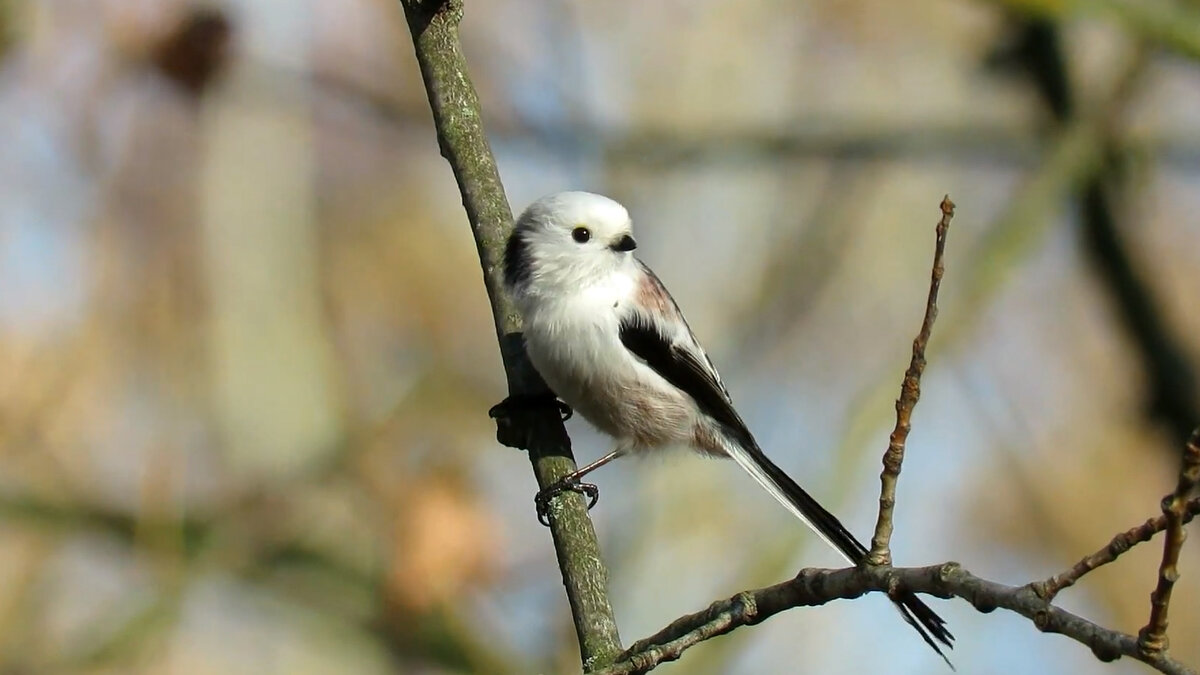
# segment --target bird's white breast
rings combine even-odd
[[[619,341],[619,312],[621,304],[632,301],[635,283],[628,276],[613,274],[600,281],[526,303],[524,309],[526,346],[531,359],[552,389],[570,405],[577,406],[577,400],[582,398],[582,390],[613,369],[623,366],[628,357]]]
[[[532,362],[554,392],[569,405],[602,431],[637,448],[653,447],[679,442],[690,443],[697,411],[694,404],[629,352],[619,340],[620,318],[630,303],[635,301],[638,289],[636,279],[630,275],[617,273],[607,276],[598,282],[523,304],[526,347]]]

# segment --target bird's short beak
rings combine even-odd
[[[614,251],[627,252],[636,249],[637,245],[635,240],[631,235],[625,234],[610,246]]]

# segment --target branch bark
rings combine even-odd
[[[1014,587],[979,578],[952,561],[939,565],[917,568],[865,567],[836,570],[804,569],[794,579],[772,586],[743,592],[715,603],[705,610],[676,620],[653,636],[637,642],[611,666],[600,671],[598,675],[624,675],[647,672],[662,663],[678,659],[685,650],[708,638],[728,633],[739,627],[757,624],[785,610],[796,607],[821,605],[836,599],[853,599],[869,592],[893,592],[900,589],[946,598],[961,597],[985,614],[1001,607],[1025,616],[1042,632],[1061,634],[1089,647],[1099,660],[1107,662],[1126,656],[1143,662],[1161,672],[1173,675],[1197,675],[1195,671],[1170,657],[1165,651],[1147,652],[1139,649],[1137,637],[1106,628],[1051,604],[1039,596],[1030,585]]]
[[[1113,562],[1121,555],[1137,544],[1147,542],[1156,534],[1167,528],[1167,516],[1160,515],[1115,536],[1106,546],[1083,558],[1068,570],[1036,584],[1034,588],[1046,601],[1052,601],[1056,595],[1064,589],[1073,585],[1088,573],[1100,567]],[[1200,511],[1200,498],[1194,498],[1187,502],[1186,510],[1182,518],[1184,524],[1190,522]]]
[[[887,565],[891,563],[890,540],[893,530],[893,517],[897,484],[904,457],[906,441],[911,429],[911,417],[920,396],[920,380],[926,365],[925,352],[938,311],[937,298],[944,272],[944,255],[947,232],[954,215],[955,204],[946,195],[940,205],[942,215],[936,227],[935,251],[926,308],[920,329],[913,343],[910,364],[902,383],[900,396],[896,402],[897,419],[889,441],[889,446],[884,453],[878,516],[870,552],[866,560],[870,565]]]
[[[464,13],[462,0],[402,0],[431,108],[441,153],[451,165],[477,246],[511,397],[526,400],[548,400],[550,405],[514,406],[509,415],[497,417],[497,438],[502,444],[527,449],[539,486],[547,486],[575,469],[570,442],[548,389],[524,354],[519,314],[502,286],[502,253],[512,225],[512,216],[484,130],[477,95],[469,77],[457,29]],[[607,594],[607,571],[602,562],[596,537],[582,496],[569,492],[560,500],[550,527],[576,630],[585,672],[610,661],[621,650],[617,627]]]
[[[1186,535],[1183,525],[1188,511],[1187,499],[1200,481],[1200,429],[1195,429],[1186,445],[1175,491],[1163,499],[1162,508],[1166,523],[1166,535],[1156,588],[1151,596],[1151,612],[1148,624],[1139,632],[1138,643],[1141,650],[1149,654],[1165,652],[1168,645],[1166,634],[1169,606],[1174,585],[1179,576],[1177,564]]]

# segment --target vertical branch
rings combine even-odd
[[[1166,521],[1166,532],[1163,555],[1159,570],[1157,586],[1151,596],[1151,612],[1148,624],[1139,632],[1138,647],[1143,652],[1149,654],[1165,651],[1169,645],[1166,635],[1169,605],[1174,584],[1179,576],[1177,565],[1181,549],[1186,536],[1183,525],[1188,512],[1188,498],[1200,480],[1200,427],[1192,433],[1186,445],[1176,488],[1174,493],[1163,498],[1162,508]]]
[[[1015,44],[998,58],[1001,64],[1020,67],[1037,90],[1056,123],[1065,126],[1078,119],[1096,118],[1101,122],[1100,155],[1103,159],[1080,182],[1074,196],[1079,208],[1079,221],[1084,249],[1102,287],[1110,295],[1116,319],[1121,323],[1134,347],[1146,381],[1146,411],[1151,418],[1166,425],[1173,435],[1172,450],[1189,435],[1200,412],[1200,393],[1194,364],[1168,319],[1148,275],[1130,251],[1115,202],[1122,182],[1122,148],[1117,126],[1124,102],[1129,99],[1129,92],[1145,69],[1147,49],[1143,46],[1124,71],[1116,79],[1109,105],[1083,112],[1075,102],[1076,95],[1070,80],[1058,24],[1051,18],[1031,18],[1023,21]]]
[[[920,380],[926,364],[925,352],[937,314],[937,297],[944,271],[943,259],[947,233],[956,207],[947,195],[940,204],[942,216],[936,227],[936,243],[929,291],[925,313],[918,335],[914,340],[911,361],[902,383],[900,396],[896,403],[897,421],[891,434],[888,448],[884,453],[878,518],[867,563],[874,565],[885,565],[891,563],[889,544],[892,533],[896,488],[903,461],[906,441],[911,428],[911,416],[920,395]]]
[[[478,249],[511,397],[530,400],[547,397],[549,391],[523,352],[520,317],[502,284],[502,254],[513,219],[483,127],[477,94],[469,78],[457,30],[463,14],[463,0],[402,0],[432,112],[441,153],[451,165]],[[585,671],[611,661],[621,650],[615,619],[607,595],[607,572],[601,560],[597,540],[582,496],[567,492],[551,520],[551,531],[578,638]],[[575,469],[569,441],[556,405],[526,406],[498,418],[497,438],[506,445],[527,449],[539,484],[545,487]]]

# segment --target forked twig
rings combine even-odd
[[[1142,524],[1114,536],[1106,546],[1082,558],[1069,569],[1042,581],[1032,583],[1031,588],[1047,601],[1053,600],[1059,592],[1075,584],[1085,575],[1098,568],[1111,563],[1134,546],[1149,541],[1156,534],[1168,528],[1166,515],[1160,515],[1146,521]],[[1183,518],[1183,524],[1190,522],[1200,511],[1200,497],[1188,500]]]

